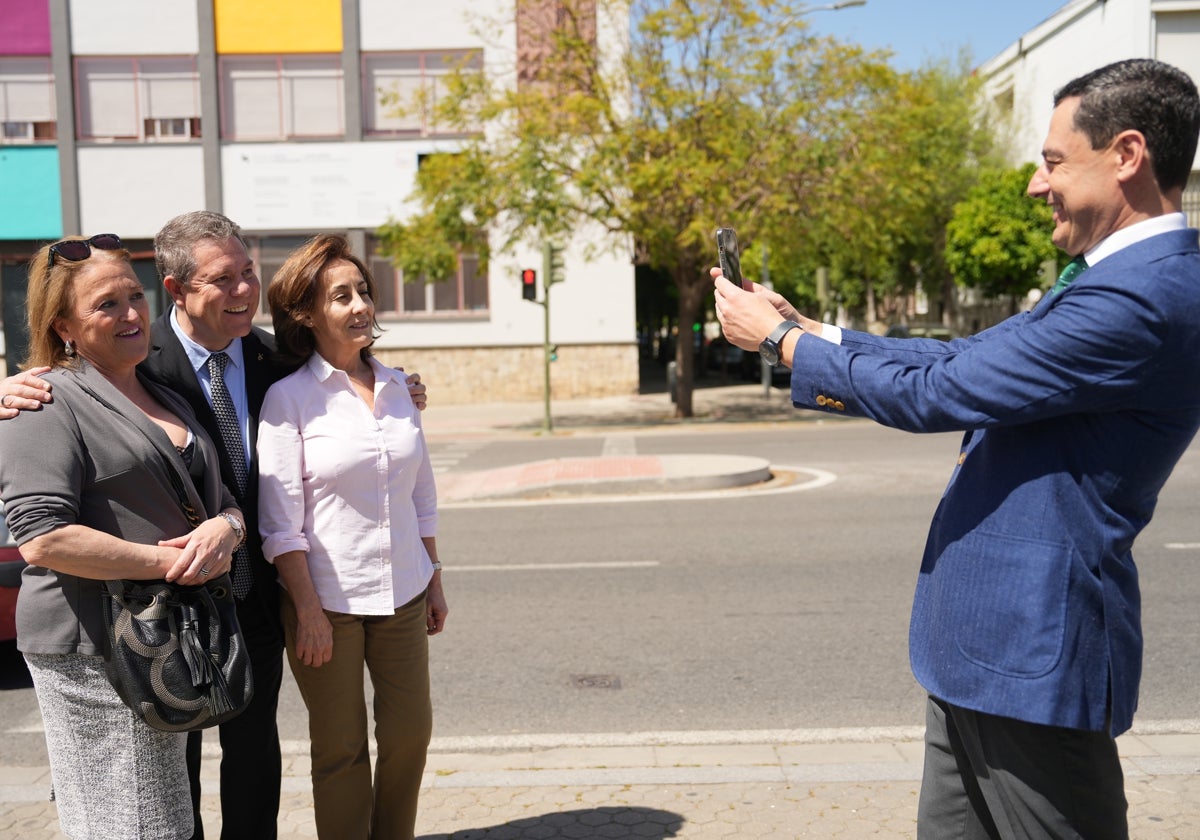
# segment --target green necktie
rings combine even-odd
[[[1047,294],[1052,297],[1064,289],[1075,279],[1088,268],[1088,266],[1083,256],[1079,255],[1070,261],[1063,269],[1054,285]]]

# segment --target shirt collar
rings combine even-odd
[[[194,371],[198,372],[206,366],[208,358],[215,351],[210,351],[199,344],[185,333],[177,319],[177,310],[173,307],[168,320],[172,329],[184,350]],[[242,344],[240,340],[233,340],[221,351],[215,352],[225,352],[233,365],[240,369],[243,364],[243,357]]]
[[[345,374],[333,366],[318,353],[314,351],[305,365],[319,382],[324,382],[336,372]],[[372,356],[368,360],[377,383],[387,381],[399,383],[403,382],[404,376],[402,372],[384,365]]]
[[[1161,215],[1130,225],[1111,234],[1084,255],[1088,267],[1096,265],[1099,261],[1125,248],[1156,235],[1168,232],[1187,229],[1187,221],[1184,213],[1180,212]]]

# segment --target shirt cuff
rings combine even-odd
[[[840,345],[842,338],[842,332],[840,327],[826,323],[822,325],[822,331],[819,337],[827,341],[836,345]]]

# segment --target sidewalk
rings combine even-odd
[[[766,394],[761,384],[740,383],[725,385],[712,384],[696,388],[693,394],[693,418],[676,418],[674,404],[667,393],[660,392],[598,398],[551,401],[549,415],[550,434],[568,434],[636,428],[641,431],[658,427],[669,429],[704,427],[729,423],[837,421],[841,418],[814,412],[793,409],[788,389],[773,386]],[[547,413],[544,401],[439,405],[435,386],[431,385],[429,406],[423,413],[423,425],[430,440],[488,435],[524,436],[545,434]]]
[[[918,731],[880,730],[860,732],[805,732],[753,733],[760,742],[706,743],[705,733],[651,733],[590,740],[578,746],[538,746],[535,738],[527,748],[463,749],[451,739],[435,740],[429,757],[417,834],[424,840],[545,840],[552,838],[672,838],[819,838],[831,840],[911,840],[914,836],[922,750]],[[1139,840],[1177,840],[1200,837],[1200,734],[1136,732],[1119,739],[1125,769],[1131,836]],[[24,840],[59,840],[55,808],[46,798],[49,782],[48,768],[0,768],[0,837]],[[315,837],[307,760],[302,744],[286,744],[280,824],[280,839]],[[207,836],[220,836],[216,795],[207,794],[203,804]],[[203,768],[207,791],[216,788],[217,761],[207,753]]]
[[[866,730],[626,733],[473,739],[436,738],[431,746],[417,829],[422,840],[535,840],[617,838],[712,840],[719,838],[814,838],[830,840],[913,840],[923,750],[919,728]],[[1131,837],[1140,840],[1200,839],[1200,722],[1145,722],[1118,740],[1125,770]],[[677,420],[666,393],[552,403],[554,434],[645,434],[657,427],[702,429],[725,423],[846,422],[839,418],[794,410],[782,388],[764,396],[761,384],[697,389],[694,419]],[[455,479],[439,476],[439,493],[461,500],[526,493],[565,481],[591,483],[588,492],[630,492],[629,482],[761,480],[760,464],[714,462],[703,457],[654,465],[637,456],[564,459]],[[48,768],[0,766],[0,839],[53,840],[59,839]],[[436,392],[423,420],[430,440],[543,434],[543,404],[437,405]],[[285,743],[283,791],[279,823],[281,840],[315,837],[306,743]],[[216,753],[209,748],[204,759],[206,836],[219,838]]]

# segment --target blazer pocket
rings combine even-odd
[[[965,658],[984,668],[1012,677],[1035,678],[1051,673],[1062,657],[1074,551],[1069,544],[995,533],[974,533],[950,547],[938,562],[947,564],[949,592],[943,603],[953,619],[945,626],[957,629],[957,648]]]

